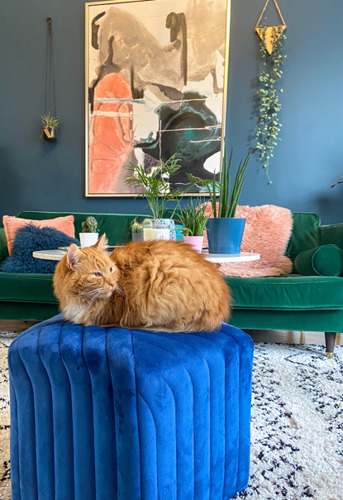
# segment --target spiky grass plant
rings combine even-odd
[[[219,182],[216,179],[216,174],[214,174],[212,179],[202,179],[189,174],[189,179],[193,184],[197,184],[205,187],[209,194],[210,201],[212,206],[212,210],[214,218],[235,217],[237,207],[245,180],[245,173],[251,153],[250,150],[245,159],[240,161],[233,183],[231,191],[230,190],[230,176],[233,152],[233,149],[231,149],[229,160],[227,160],[227,156],[226,147],[225,147],[223,156],[221,173]],[[217,198],[219,195],[219,205],[217,211]]]

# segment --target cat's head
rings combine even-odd
[[[119,271],[114,263],[103,249],[107,236],[103,234],[96,244],[92,246],[80,249],[74,244],[70,245],[66,255],[59,265],[63,266],[65,271],[63,283],[66,293],[74,297],[78,297],[82,302],[93,302],[100,299],[109,298],[117,288],[117,283]],[[57,267],[56,271],[58,275]]]

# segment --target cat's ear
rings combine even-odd
[[[97,242],[97,243],[93,246],[99,250],[103,250],[104,247],[107,242],[106,233],[103,233],[101,237],[99,238]]]
[[[79,248],[75,244],[71,244],[69,248],[68,249],[66,256],[67,260],[67,267],[72,270],[74,270],[76,265],[80,260],[82,253]]]

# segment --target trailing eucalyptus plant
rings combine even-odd
[[[258,78],[260,86],[257,93],[259,99],[258,110],[258,121],[256,135],[256,148],[259,153],[259,158],[265,170],[269,184],[272,183],[269,173],[270,162],[274,155],[274,149],[280,140],[279,133],[282,126],[279,116],[282,106],[279,100],[279,94],[283,92],[283,88],[276,88],[283,73],[282,69],[283,60],[288,56],[283,54],[283,43],[286,38],[283,32],[283,26],[275,26],[272,32],[272,39],[273,49],[270,55],[266,47],[266,33],[268,26],[262,26],[262,37],[260,41],[260,52],[262,60],[262,68]]]

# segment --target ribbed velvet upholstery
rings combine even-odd
[[[60,315],[28,329],[14,340],[9,349],[11,404],[11,465],[13,500],[226,500],[247,486],[249,471],[251,387],[253,347],[250,337],[240,330],[223,323],[220,332],[186,334],[131,330],[120,328],[85,327],[67,322]]]

